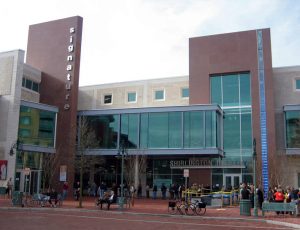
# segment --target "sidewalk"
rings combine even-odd
[[[227,207],[219,208],[208,207],[205,215],[200,217],[195,215],[193,218],[225,219],[252,221],[262,221],[285,226],[292,226],[300,229],[300,216],[296,217],[292,216],[288,214],[283,215],[283,214],[278,215],[271,212],[265,213],[265,217],[262,217],[261,211],[258,212],[258,217],[250,216],[241,216],[239,206],[225,206]],[[148,199],[143,198],[141,199],[135,199],[134,206],[129,208],[124,207],[123,212],[136,215],[140,214],[149,215],[168,215],[168,200],[164,200],[156,199],[158,200]],[[76,211],[98,211],[99,207],[95,206],[95,197],[84,197],[82,204],[84,208],[78,208],[79,202],[69,199],[64,202],[62,207],[56,208],[46,208],[59,211],[69,210]],[[1,197],[0,198],[0,209],[17,208],[21,208],[18,206],[12,206],[11,200]],[[120,212],[119,206],[115,204],[110,207],[110,212]],[[253,215],[253,209],[252,212]]]

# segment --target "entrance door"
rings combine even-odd
[[[16,184],[15,189],[18,191],[28,193],[30,194],[37,193],[40,191],[41,183],[41,170],[31,170],[28,176],[25,172],[24,170],[17,170],[16,175]]]
[[[225,174],[223,179],[223,183],[225,187],[225,189],[227,189],[238,188],[240,184],[241,180],[241,175],[239,174]]]

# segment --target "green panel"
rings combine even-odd
[[[287,148],[300,148],[300,111],[288,111],[285,113],[286,125],[286,142]]]
[[[248,73],[242,73],[244,74],[240,74],[240,105],[244,106],[245,105],[251,105],[251,92],[250,94],[251,89],[250,78],[250,74]]]
[[[150,113],[149,116],[149,143],[148,148],[167,148],[168,146],[168,113]]]
[[[223,91],[223,106],[238,106],[240,102],[239,101],[239,80],[238,75],[227,75],[222,77]]]
[[[205,119],[205,137],[206,147],[216,147],[216,112],[214,111],[206,111],[205,114],[206,118]]]
[[[129,117],[128,137],[129,145],[128,147],[131,148],[137,148],[138,144],[138,114],[130,114]]]
[[[140,148],[148,148],[148,122],[149,114],[147,113],[142,113],[140,117]]]
[[[204,147],[204,131],[203,122],[204,116],[202,111],[193,111],[191,112],[185,112],[184,115],[184,147],[187,148],[197,148]]]
[[[169,115],[169,125],[168,129],[169,143],[169,148],[181,148],[182,146],[182,125],[181,112],[170,112]]]
[[[214,104],[220,104],[218,105],[222,106],[222,91],[221,78],[220,76],[216,76],[214,77],[210,77],[210,83],[211,99],[211,103]]]
[[[224,135],[224,149],[226,152],[227,154],[227,150],[234,149],[240,149],[241,145],[240,140],[240,114],[239,109],[227,109],[226,111],[225,109],[224,129],[223,131]]]
[[[241,135],[242,149],[252,149],[252,116],[251,109],[249,108],[247,109],[241,109]]]

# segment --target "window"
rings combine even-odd
[[[24,116],[20,117],[20,124],[23,125],[30,125],[31,123],[31,117],[27,116]]]
[[[182,88],[181,93],[182,98],[189,98],[189,88]]]
[[[286,129],[286,147],[289,148],[300,148],[300,111],[286,111],[285,115]]]
[[[39,92],[39,84],[35,82],[33,82],[32,89],[33,91],[38,92]]]
[[[104,95],[104,104],[112,104],[112,94],[107,94],[109,95]]]
[[[26,88],[31,89],[32,89],[32,81],[27,79],[26,80]]]
[[[300,79],[296,79],[296,90],[300,90]]]
[[[34,82],[34,81],[24,78],[22,78],[22,87],[24,87],[28,89],[32,90],[36,92],[39,92],[39,83]]]
[[[164,90],[156,90],[155,92],[154,99],[157,100],[164,100],[165,99],[164,94]]]
[[[129,92],[127,96],[127,102],[131,103],[135,103],[137,101],[136,98],[136,92]]]

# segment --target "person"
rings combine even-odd
[[[62,199],[65,200],[67,196],[69,185],[68,187],[68,183],[66,180],[63,184]]]
[[[97,186],[95,182],[94,181],[91,185],[90,190],[90,194],[88,195],[95,197],[96,195],[97,190]]]
[[[260,186],[257,188],[256,194],[257,194],[258,205],[259,209],[262,209],[262,204],[264,199],[262,190]]]
[[[8,198],[12,198],[12,193],[13,185],[12,178],[10,178],[7,183],[7,192],[6,190],[8,197]]]
[[[167,189],[164,183],[163,183],[161,187],[162,197],[162,199],[166,199],[166,193]]]
[[[146,188],[146,198],[149,198],[150,196],[150,188],[148,184],[147,183],[145,190]]]
[[[247,187],[247,184],[245,183],[242,184],[241,195],[241,199],[245,199],[249,200],[250,198],[250,192]]]
[[[142,196],[142,186],[140,183],[138,186],[138,191],[137,192],[138,198],[141,198]]]
[[[154,184],[153,189],[153,199],[156,199],[157,195],[157,186],[158,185]]]
[[[77,181],[74,187],[74,191],[75,199],[78,200],[79,200],[80,192],[80,183],[81,182]]]
[[[280,186],[274,194],[274,198],[275,202],[282,203],[283,203],[285,198],[281,188],[280,189]],[[278,214],[279,214],[279,211],[275,212]],[[284,212],[280,212],[283,214],[284,214]]]
[[[117,198],[114,192],[115,191],[111,191],[110,195],[106,193],[104,197],[102,198],[104,199],[100,199],[99,204],[100,202],[100,209],[102,209],[102,207],[103,203],[107,203],[107,210],[109,210],[111,204],[116,202]]]
[[[52,207],[56,207],[58,200],[58,193],[54,190],[56,189],[52,188],[49,194],[49,199],[48,201],[51,206]],[[54,204],[52,203],[54,200]]]
[[[133,208],[134,206],[134,198],[136,190],[133,184],[130,186],[130,190],[131,204]]]

